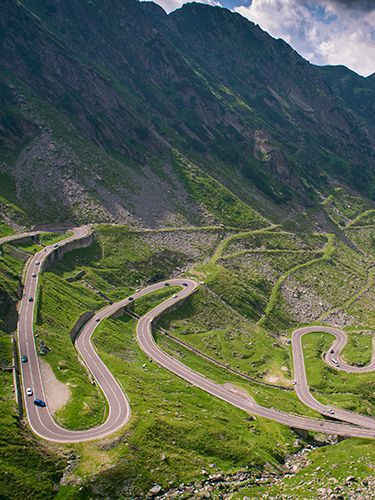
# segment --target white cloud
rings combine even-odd
[[[237,6],[234,10],[259,25],[273,36],[285,40],[302,55],[307,59],[316,64],[344,64],[362,75],[369,75],[375,71],[375,10],[347,8],[350,2],[340,2],[336,0],[253,0],[249,6]]]

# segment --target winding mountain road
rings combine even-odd
[[[129,402],[123,390],[98,355],[91,340],[96,327],[101,320],[112,316],[132,301],[126,298],[99,311],[86,323],[76,341],[76,349],[106,398],[108,406],[108,417],[104,423],[88,430],[74,431],[62,428],[54,420],[48,409],[48,400],[45,408],[37,407],[33,401],[35,397],[46,400],[33,331],[33,322],[37,293],[38,277],[43,267],[43,263],[49,254],[56,250],[55,245],[50,245],[30,259],[26,272],[24,294],[19,307],[18,335],[19,353],[20,358],[26,354],[29,362],[20,364],[24,392],[28,386],[33,389],[33,397],[24,396],[27,415],[32,430],[39,436],[47,440],[66,443],[79,442],[102,438],[116,432],[129,421],[131,414]],[[152,332],[152,324],[155,319],[175,304],[192,294],[200,286],[194,280],[178,278],[167,281],[170,285],[181,286],[181,291],[160,304],[140,318],[137,324],[137,340],[141,348],[150,359],[195,386],[249,413],[274,420],[290,427],[339,435],[369,438],[375,438],[375,419],[335,408],[334,418],[341,421],[309,418],[262,406],[250,399],[238,394],[191,369],[165,352],[156,344]],[[294,367],[296,383],[295,387],[298,397],[307,405],[326,416],[331,416],[327,407],[321,404],[310,394],[305,371],[301,340],[302,336],[308,333],[321,331],[335,336],[336,341],[332,348],[336,358],[329,352],[325,357],[326,362],[335,368],[355,372],[372,371],[375,366],[375,356],[370,365],[364,368],[350,366],[343,363],[340,353],[346,342],[346,335],[343,331],[329,327],[303,327],[294,332],[292,338]],[[89,234],[90,229],[86,227],[74,229],[72,236],[58,243],[62,246],[75,239],[83,238]],[[136,299],[166,286],[166,281],[147,287],[131,296]],[[331,359],[336,359],[340,366],[336,366]]]
[[[37,235],[41,234],[41,231],[31,231],[33,232],[28,232],[15,234],[3,237],[0,238],[0,246],[4,244],[8,244],[14,242],[18,240],[22,240],[24,238],[30,238]]]
[[[330,367],[347,372],[358,373],[370,372],[375,370],[375,356],[373,355],[371,363],[369,365],[362,367],[346,364],[342,359],[340,354],[347,341],[347,336],[345,332],[333,327],[315,326],[303,327],[294,331],[292,335],[293,361],[294,364],[295,388],[297,395],[304,404],[324,415],[330,415],[331,411],[336,419],[375,430],[375,419],[335,407],[334,411],[332,406],[325,406],[314,398],[309,390],[304,362],[302,343],[302,337],[307,334],[312,333],[327,333],[333,335],[336,339],[334,343],[324,356],[324,360]]]

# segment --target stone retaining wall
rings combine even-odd
[[[113,319],[117,319],[120,317],[124,314],[126,310],[129,311],[131,312],[129,313],[133,313],[134,309],[134,303],[132,302],[129,303],[116,311],[109,317]]]
[[[92,233],[82,238],[70,241],[64,244],[62,243],[52,252],[48,256],[43,262],[43,270],[47,269],[55,263],[62,259],[66,253],[76,249],[89,247],[94,241],[96,237]]]
[[[86,311],[88,312],[83,313],[77,320],[70,332],[70,337],[73,343],[74,344],[78,335],[85,324],[94,316],[94,312],[90,311]]]

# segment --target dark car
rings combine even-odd
[[[46,404],[43,400],[37,399],[35,399],[34,402],[35,405],[41,407],[45,407],[46,405]]]
[[[169,283],[165,283],[164,286],[170,286],[170,284]]]
[[[183,283],[183,286],[186,287],[189,285],[187,283]]]
[[[133,297],[128,297],[130,298],[127,300],[132,301],[135,299]]]
[[[34,298],[33,300],[33,297],[29,297],[28,301],[31,302],[33,302]]]
[[[23,363],[25,363],[29,360],[28,359],[26,355],[22,355],[22,359],[21,357]]]
[[[38,274],[34,273],[32,275],[33,278],[37,277],[37,275]]]

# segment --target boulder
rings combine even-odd
[[[149,495],[153,497],[158,495],[162,490],[162,487],[160,485],[156,484],[149,490]]]

